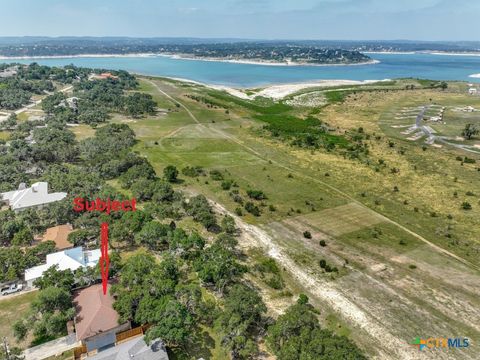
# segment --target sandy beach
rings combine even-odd
[[[280,100],[303,89],[314,88],[319,87],[324,88],[348,85],[362,85],[385,81],[391,81],[390,79],[357,81],[355,80],[322,80],[310,82],[285,84],[270,85],[263,87],[258,91],[252,94],[247,94],[244,89],[240,89],[222,85],[217,85],[207,84],[187,79],[171,77],[167,77],[170,79],[199,85],[226,92],[241,99],[252,100],[258,96],[270,98],[274,100]]]

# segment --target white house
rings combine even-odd
[[[20,184],[18,190],[2,193],[0,195],[0,199],[7,202],[11,209],[15,211],[20,211],[30,207],[40,206],[64,199],[68,194],[63,192],[52,193],[48,193],[48,182],[37,182],[27,189],[24,183]]]
[[[58,266],[57,270],[65,270],[69,269],[74,271],[81,267],[85,268],[88,267],[94,267],[98,263],[101,256],[101,250],[99,249],[83,251],[83,247],[78,247],[70,249],[46,255],[46,263],[35,267],[30,268],[25,271],[25,279],[28,287],[32,287],[34,281],[42,276],[44,272],[53,266]]]
[[[472,88],[468,88],[470,89],[468,90],[470,95],[476,95],[478,91],[477,88],[470,87]]]

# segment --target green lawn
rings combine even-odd
[[[8,140],[10,135],[9,132],[5,131],[0,131],[0,140]]]
[[[6,300],[0,299],[0,338],[6,336],[9,342],[12,346],[16,346],[24,348],[28,346],[28,340],[18,343],[15,340],[13,335],[12,326],[14,322],[22,317],[28,312],[31,302],[35,299],[38,294],[37,290],[24,294],[15,296]]]

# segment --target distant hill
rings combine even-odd
[[[364,63],[372,61],[364,52],[434,52],[463,53],[480,52],[480,42],[434,42],[401,40],[389,41],[301,40],[273,40],[227,39],[175,38],[141,38],[119,37],[0,37],[0,56],[13,57],[66,56],[93,54],[108,54],[117,55],[137,53],[170,54],[194,58],[251,61],[279,63],[324,64],[347,64]]]
[[[22,37],[18,38],[0,38],[0,56],[15,57],[60,56],[67,56],[91,54],[113,54],[117,55],[137,53],[168,54],[194,58],[207,59],[236,60],[277,63],[308,64],[346,64],[363,63],[372,61],[368,56],[356,50],[347,50],[332,46],[323,46],[298,42],[274,41],[258,41],[231,39],[203,39],[181,38],[124,38],[120,37],[98,38],[80,37],[82,38],[68,37],[53,38],[43,37]]]

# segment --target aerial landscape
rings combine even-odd
[[[480,4],[461,0],[462,7],[442,0],[395,1],[249,1],[245,0],[152,2],[127,0],[74,2],[47,0],[43,4],[28,0],[3,5],[6,16],[0,32],[0,360],[121,360],[130,359],[243,360],[479,359],[480,347],[480,32],[474,22],[480,15]]]

